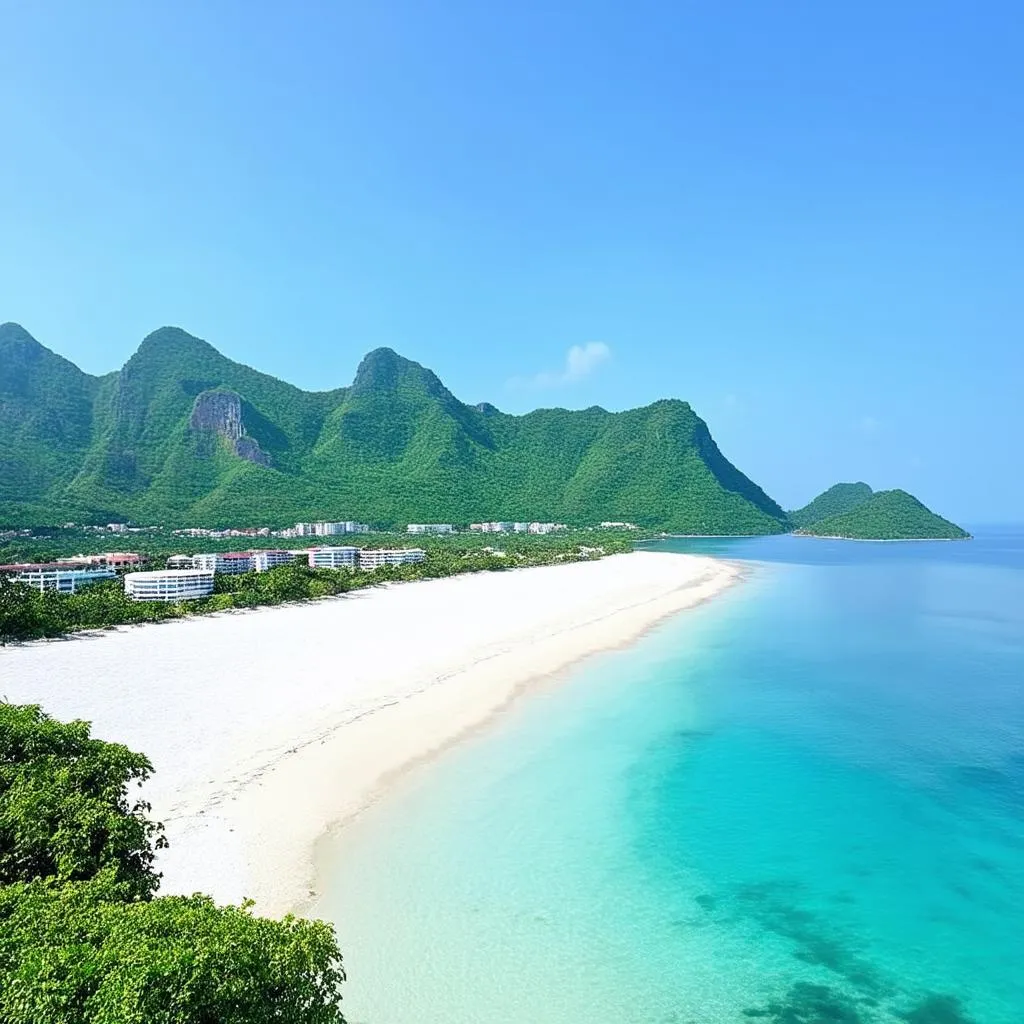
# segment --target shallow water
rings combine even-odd
[[[348,969],[347,1014],[355,1024],[484,1024],[581,1022],[838,1024],[1021,1024],[1024,1020],[1024,533],[1005,530],[964,543],[873,545],[791,538],[662,543],[661,548],[722,554],[749,562],[751,579],[705,607],[676,617],[627,650],[595,658],[523,700],[474,737],[413,774],[351,827],[333,854],[321,913],[337,923]]]

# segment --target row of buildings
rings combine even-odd
[[[167,561],[167,570],[192,570],[230,575],[242,574],[253,571],[262,572],[299,559],[306,560],[313,568],[355,568],[370,570],[386,565],[399,565],[420,562],[425,558],[425,551],[415,548],[383,549],[361,548],[354,546],[322,546],[300,550],[254,550],[243,552],[209,553],[171,556]]]
[[[526,533],[538,535],[547,534],[569,528],[565,524],[534,522],[486,522],[470,524],[470,532],[487,533]],[[454,524],[408,524],[406,533],[413,534],[435,534],[442,535],[456,533]]]
[[[175,556],[168,559],[168,568],[160,571],[127,573],[124,578],[125,593],[134,600],[174,602],[199,599],[213,594],[215,574],[236,574],[253,571],[263,571],[306,557],[310,566],[316,568],[374,570],[388,565],[395,566],[422,562],[426,555],[422,549],[365,549],[352,546],[323,546],[300,551],[271,550]]]
[[[213,581],[216,574],[236,575],[253,571],[262,572],[302,558],[313,568],[344,568],[371,571],[387,565],[396,566],[424,561],[425,551],[417,548],[387,549],[363,549],[353,546],[324,546],[296,551],[282,550],[262,550],[170,556],[166,569],[154,571],[137,571],[145,559],[136,554],[119,553],[91,556],[81,556],[53,563],[31,563],[0,565],[0,573],[41,592],[49,590],[70,594],[88,584],[115,579],[123,572],[125,592],[134,599],[174,601],[195,599],[208,596],[213,592]]]
[[[342,522],[328,522],[298,523],[292,528],[280,531],[274,534],[283,537],[334,536],[348,534],[358,534],[370,532],[370,525],[353,521],[344,521]]]
[[[74,593],[81,587],[88,584],[115,578],[119,571],[140,567],[145,560],[139,554],[123,552],[110,552],[96,555],[78,555],[52,563],[20,563],[0,565],[0,574],[4,574],[41,592],[45,590],[55,590],[62,593]]]
[[[470,531],[482,533],[525,533],[541,535],[568,529],[566,524],[533,522],[485,522],[470,524]]]

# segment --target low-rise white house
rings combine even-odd
[[[40,564],[29,563],[0,566],[0,571],[11,576],[15,581],[26,584],[41,592],[48,590],[55,590],[62,593],[75,593],[80,587],[93,583],[116,578],[116,572],[112,569],[104,567],[85,567],[79,564],[54,563]]]
[[[372,571],[382,566],[389,565],[395,566],[421,562],[425,559],[426,554],[424,550],[414,548],[410,549],[359,549],[359,569],[366,571]]]
[[[329,568],[333,569],[348,568],[355,568],[358,562],[360,549],[353,546],[324,546],[309,549],[308,555],[309,565],[314,568]]]
[[[194,560],[192,555],[172,555],[167,558],[166,564],[166,568],[173,570],[192,569],[194,566]]]
[[[203,553],[194,555],[192,561],[193,568],[201,570],[225,574],[240,574],[252,571],[252,555],[248,552],[230,552],[228,553]]]
[[[258,572],[263,572],[275,567],[295,561],[296,555],[286,550],[254,550],[250,553],[252,568]]]
[[[475,523],[470,525],[470,530],[475,532],[490,533],[502,533],[511,532],[514,524],[510,522],[487,522],[483,523]]]
[[[136,601],[160,601],[169,603],[203,598],[212,595],[214,586],[214,572],[210,570],[191,569],[181,570],[169,570],[129,573],[124,576],[124,586],[126,595]]]
[[[409,524],[407,527],[407,534],[451,534],[455,532],[453,524]]]

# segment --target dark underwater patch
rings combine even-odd
[[[740,887],[737,897],[743,911],[763,928],[792,942],[795,946],[793,957],[803,963],[825,968],[852,985],[861,996],[875,998],[892,994],[892,988],[872,965],[858,953],[849,941],[829,929],[819,916],[801,907],[797,901],[799,886],[787,880],[769,880]]]
[[[718,899],[714,895],[708,894],[700,894],[694,897],[695,902],[704,910],[710,912],[714,911],[718,904]]]
[[[958,997],[946,994],[933,994],[928,995],[917,1007],[898,1015],[909,1024],[975,1024],[974,1020],[966,1014]]]
[[[747,1019],[759,1019],[776,1024],[868,1024],[858,1011],[856,1000],[827,986],[797,981],[781,1000],[772,1000],[765,1007],[744,1009],[741,1014]]]

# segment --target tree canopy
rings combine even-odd
[[[339,990],[345,974],[333,929],[323,922],[297,919],[270,920],[254,916],[250,905],[218,907],[208,896],[155,896],[160,877],[154,870],[155,853],[164,844],[162,827],[146,818],[149,806],[128,793],[150,775],[150,761],[126,747],[92,738],[88,722],[56,722],[38,707],[0,704],[0,1022],[13,1024],[344,1024]]]

